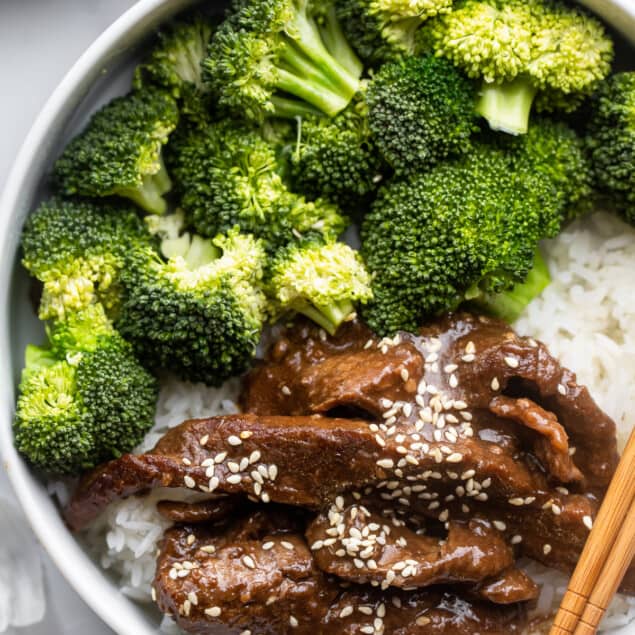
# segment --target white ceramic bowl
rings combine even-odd
[[[102,570],[88,558],[63,523],[56,508],[42,485],[33,475],[13,447],[11,427],[15,402],[15,388],[22,364],[24,345],[43,336],[42,328],[33,314],[28,297],[28,279],[17,260],[20,233],[25,217],[44,192],[47,169],[72,131],[77,129],[95,107],[115,94],[124,92],[135,50],[157,25],[196,0],[141,0],[102,34],[71,69],[45,105],[21,148],[0,201],[0,450],[4,466],[34,530],[60,570],[92,609],[119,635],[151,635],[158,631],[158,618],[126,598]],[[594,10],[635,44],[635,0],[585,0],[585,4]],[[613,634],[625,635],[635,633],[635,627],[630,625]]]

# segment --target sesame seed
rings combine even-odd
[[[198,605],[198,597],[196,593],[192,591],[188,593],[188,599],[191,604],[195,606]]]
[[[474,341],[469,341],[466,346],[465,349],[465,353],[469,354],[473,354],[476,352],[476,348],[473,342]]]
[[[346,606],[341,610],[339,615],[341,619],[350,616],[353,612],[354,610],[352,606]]]
[[[402,409],[404,416],[408,417],[411,415],[412,411],[412,404],[408,403],[405,403]]]
[[[510,356],[506,356],[504,359],[505,363],[511,368],[514,369],[518,368],[519,364],[519,362],[517,358]]]
[[[535,497],[531,496],[524,498],[524,504],[527,505],[531,504],[532,503],[536,500]]]
[[[463,459],[463,455],[455,452],[451,454],[446,457],[446,461],[452,463],[457,463],[462,461]]]
[[[192,545],[195,541],[196,539],[194,535],[192,534],[188,535],[188,536],[186,541],[188,545]]]
[[[378,466],[386,469],[390,469],[394,467],[394,463],[392,459],[381,459],[376,462]]]
[[[224,461],[227,456],[227,452],[222,452],[220,453],[219,453],[214,457],[214,461],[216,464],[221,463]]]
[[[227,482],[231,484],[238,484],[240,483],[242,478],[240,474],[233,474],[227,477]]]
[[[494,377],[491,381],[490,385],[492,390],[497,391],[500,389],[500,385],[499,381],[497,377]]]
[[[207,443],[209,439],[209,434],[208,436],[207,434],[200,438],[199,442],[201,446],[205,446]]]
[[[555,516],[556,515],[560,515],[561,513],[561,509],[558,505],[554,504],[551,507],[551,509]]]
[[[466,354],[461,357],[462,361],[466,362],[467,363],[473,362],[475,359],[475,355],[473,354]]]
[[[593,528],[593,519],[588,515],[584,515],[582,519],[583,524],[590,530]]]
[[[230,445],[234,446],[238,446],[242,444],[242,443],[241,439],[237,436],[236,435],[232,435],[228,437],[227,441]]]
[[[360,633],[362,633],[365,635],[372,635],[376,632],[374,626],[368,625],[360,628]]]
[[[183,464],[187,466],[190,466],[192,463],[190,459],[186,457],[185,456],[182,460]]]
[[[409,377],[409,372],[406,368],[402,368],[400,372],[400,375],[403,381],[406,382],[408,381]]]
[[[445,522],[448,520],[449,516],[449,510],[445,509],[439,514],[438,519],[441,522]]]
[[[498,520],[494,520],[493,523],[494,527],[500,531],[505,531],[506,529],[506,524],[503,522]]]
[[[451,374],[450,376],[449,383],[450,387],[455,388],[458,386],[458,380],[455,374]]]
[[[544,555],[548,555],[552,550],[552,548],[550,544],[544,544],[543,547],[543,551]]]
[[[270,497],[268,493],[267,492],[263,492],[261,496],[261,501],[265,503],[269,503],[270,501]]]
[[[156,590],[152,585],[151,590],[151,594],[152,600],[156,602],[157,598]]]
[[[524,504],[524,500],[522,498],[516,497],[508,500],[509,504],[516,506],[521,506]]]
[[[256,565],[252,557],[248,555],[244,555],[242,559],[244,565],[251,569],[255,569]]]
[[[273,481],[276,480],[278,474],[278,470],[277,465],[273,464],[271,464],[268,469],[268,473],[269,479]]]
[[[430,618],[423,616],[421,616],[416,619],[415,623],[419,626],[423,626],[427,625],[431,622]]]
[[[287,541],[281,541],[280,543],[284,548],[288,550],[292,550],[294,549],[294,545],[291,543]]]
[[[369,348],[374,344],[373,339],[368,339],[363,348],[364,348],[365,350]]]
[[[267,551],[273,548],[274,546],[274,542],[272,541],[268,541],[262,544],[262,546],[263,550]]]
[[[240,468],[239,464],[233,461],[228,461],[227,466],[231,472],[235,474],[239,472]]]
[[[514,535],[511,539],[511,544],[519,544],[521,541],[522,543],[522,536],[518,535]]]
[[[206,553],[211,554],[215,553],[216,549],[216,547],[212,545],[207,545],[202,547],[201,546],[200,550]]]
[[[289,623],[292,628],[296,628],[299,624],[298,620],[292,615],[289,618]]]
[[[372,607],[366,606],[359,606],[358,609],[359,612],[365,615],[372,615],[373,611]]]
[[[204,611],[206,615],[213,617],[218,617],[221,613],[222,611],[220,607],[216,606],[209,608]]]
[[[191,476],[187,475],[184,478],[184,484],[189,488],[193,488],[197,485],[196,484],[194,480]]]

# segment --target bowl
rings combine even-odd
[[[0,201],[0,450],[4,466],[33,529],[59,569],[87,604],[119,635],[150,635],[158,632],[158,614],[124,597],[115,583],[86,554],[64,524],[46,489],[13,448],[11,427],[15,406],[15,391],[23,361],[24,345],[43,339],[44,332],[33,311],[29,295],[29,279],[19,264],[18,251],[21,228],[28,213],[46,192],[45,183],[48,169],[67,139],[79,129],[96,107],[127,89],[133,64],[143,43],[160,23],[192,4],[196,0],[141,0],[109,27],[89,48],[69,71],[45,105],[29,133],[17,157]],[[593,10],[635,45],[635,0],[585,0],[584,4]],[[633,625],[613,631],[612,635],[635,633]],[[623,53],[633,55],[633,49],[625,45]]]

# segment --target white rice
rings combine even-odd
[[[543,245],[553,281],[540,298],[534,301],[515,326],[519,333],[532,336],[545,342],[564,365],[576,370],[580,382],[589,385],[596,400],[617,422],[622,444],[630,431],[629,414],[635,411],[635,304],[632,296],[635,271],[635,230],[614,217],[604,213],[598,213],[574,223],[556,239]],[[155,508],[156,501],[167,496],[165,492],[156,492],[147,497],[131,499],[112,505],[86,535],[86,542],[98,553],[102,565],[117,574],[123,592],[137,600],[150,602],[150,585],[154,572],[157,542],[168,523],[159,516]],[[163,383],[156,418],[156,424],[139,449],[143,451],[152,447],[165,431],[186,419],[235,412],[239,385],[238,380],[232,380],[219,390],[172,380]],[[543,587],[536,614],[547,615],[557,606],[566,588],[567,576],[531,561],[525,568]],[[628,623],[635,618],[635,599],[619,596],[612,604],[603,623],[603,629],[611,629]],[[163,627],[174,629],[169,620]]]

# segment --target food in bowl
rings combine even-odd
[[[443,2],[427,10],[342,3],[306,6],[282,0],[235,3],[222,21],[194,16],[166,26],[149,56],[135,73],[133,91],[103,107],[64,151],[52,171],[55,195],[35,210],[23,232],[24,263],[43,286],[38,315],[49,323],[47,347],[29,347],[15,425],[17,446],[30,462],[51,476],[84,474],[63,512],[71,528],[84,531],[105,560],[126,570],[126,590],[144,600],[146,592],[185,631],[202,632],[519,632],[528,626],[532,609],[545,617],[551,608],[521,556],[569,571],[575,563],[617,460],[615,424],[540,342],[515,335],[507,323],[527,317],[557,285],[538,246],[545,239],[563,240],[590,227],[581,218],[601,200],[629,220],[628,172],[621,168],[632,125],[626,114],[632,93],[629,72],[608,78],[613,43],[599,22],[578,9],[547,3]],[[152,430],[157,378],[162,385],[159,408],[172,418],[188,410],[205,417],[158,433]],[[626,234],[619,248],[627,253],[633,233],[608,215],[598,223]],[[350,226],[361,228],[361,250],[337,239]],[[579,107],[591,112],[589,126],[569,113]],[[538,572],[538,580],[553,588],[554,572]],[[113,522],[105,552],[101,528]],[[472,31],[457,44],[453,34],[462,27]],[[628,620],[630,599],[615,611]],[[491,51],[478,69],[472,55]],[[137,562],[115,556],[132,548]],[[483,26],[494,15],[502,31]],[[182,403],[198,394],[211,403]],[[511,47],[517,63],[503,69]],[[539,336],[538,319],[526,331]]]

